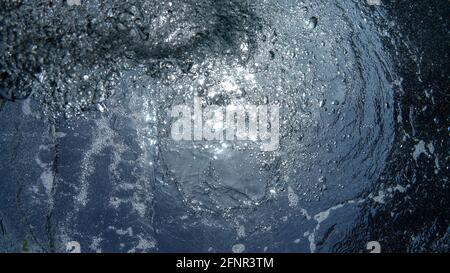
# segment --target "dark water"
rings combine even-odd
[[[170,252],[191,251],[214,252],[365,252],[368,241],[379,241],[384,252],[449,251],[449,231],[448,131],[450,114],[448,109],[450,4],[446,1],[383,1],[381,6],[371,6],[362,1],[180,1],[89,1],[71,7],[64,1],[34,1],[0,2],[0,94],[1,160],[9,163],[0,165],[0,251],[64,252],[69,241],[78,241],[83,252]],[[170,138],[170,107],[182,103],[191,104],[194,96],[200,96],[203,105],[256,104],[270,103],[280,105],[280,148],[274,152],[263,152],[243,143],[174,143]]]

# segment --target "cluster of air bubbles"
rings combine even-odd
[[[160,2],[131,0],[127,1],[110,1],[106,3],[94,0],[83,1],[81,5],[69,5],[64,1],[16,1],[0,2],[0,46],[2,53],[0,57],[0,99],[13,101],[22,100],[32,96],[38,100],[46,114],[57,116],[62,114],[68,117],[81,114],[88,109],[95,109],[97,104],[110,97],[122,76],[123,71],[133,69],[138,65],[146,65],[148,75],[161,79],[163,84],[170,84],[177,77],[177,73],[192,73],[193,64],[202,60],[207,55],[225,56],[234,55],[238,52],[249,52],[255,44],[249,34],[251,26],[248,22],[254,20],[249,12],[245,17],[235,12],[242,9],[238,1],[232,1],[226,5],[209,1],[200,1],[195,5],[184,0]]]
[[[166,108],[179,103],[191,103],[193,96],[200,97],[203,107],[210,105],[223,106],[233,104],[278,104],[281,108],[280,127],[280,149],[272,153],[264,153],[245,143],[226,143],[228,148],[222,148],[220,143],[197,144],[187,143],[175,145],[171,142],[161,141],[162,158],[167,168],[165,178],[177,185],[186,203],[196,210],[231,212],[235,209],[251,208],[285,195],[291,196],[290,205],[330,199],[330,192],[347,192],[351,181],[366,181],[363,177],[372,176],[382,166],[390,135],[386,128],[391,128],[391,109],[378,110],[387,105],[392,98],[391,71],[384,52],[375,29],[355,4],[344,5],[352,17],[353,21],[336,9],[320,3],[270,3],[254,7],[258,18],[264,18],[261,31],[257,23],[250,28],[245,21],[237,22],[235,29],[231,28],[232,42],[222,39],[219,47],[207,43],[194,49],[205,53],[166,62],[157,70],[164,87],[165,100],[160,102]],[[343,171],[343,166],[360,166],[356,162],[371,157],[373,164]],[[368,28],[355,42],[352,36],[361,25]],[[205,40],[210,42],[219,40],[220,32]],[[199,182],[198,173],[208,183]],[[175,153],[185,161],[171,157]],[[239,166],[228,163],[238,161]],[[227,166],[222,165],[226,156]],[[168,135],[161,135],[162,140]]]

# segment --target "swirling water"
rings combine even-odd
[[[397,62],[399,29],[392,23],[383,7],[371,6],[362,1],[290,1],[286,0],[256,1],[107,1],[90,0],[71,7],[62,1],[21,1],[5,4],[0,20],[3,55],[0,61],[1,96],[7,103],[1,113],[5,157],[14,163],[14,168],[1,168],[5,190],[2,194],[1,222],[9,234],[1,242],[4,249],[16,251],[24,240],[32,251],[65,251],[66,242],[79,241],[83,251],[198,251],[221,252],[244,247],[246,251],[332,251],[359,222],[368,203],[383,204],[389,196],[408,191],[408,183],[378,188],[396,147],[403,124],[402,107],[398,100],[405,92]],[[189,142],[175,143],[170,137],[170,110],[174,105],[192,103],[194,96],[200,96],[203,105],[252,104],[272,103],[280,106],[280,148],[273,152],[263,152],[245,143],[221,142],[215,143]],[[412,158],[417,161],[421,155],[434,153],[433,142],[418,142]],[[364,250],[364,246],[356,243],[343,250]],[[441,164],[436,156],[436,173],[441,173]],[[15,199],[18,207],[10,208],[6,205]],[[8,102],[23,100],[22,104]]]

